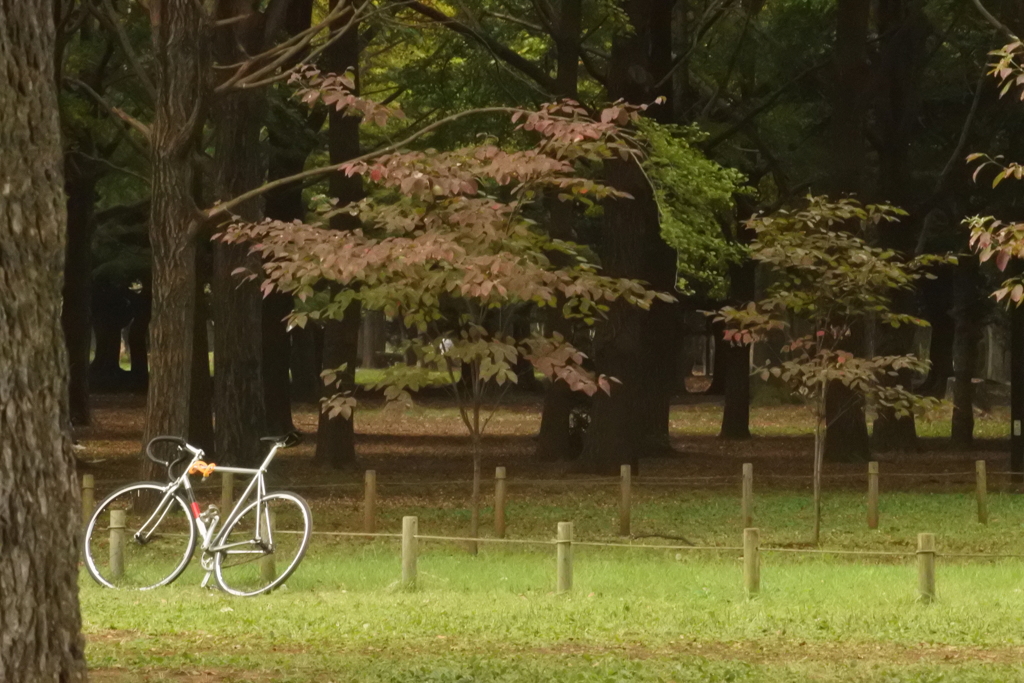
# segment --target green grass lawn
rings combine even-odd
[[[939,559],[937,604],[917,603],[914,557],[877,559],[764,552],[762,560],[762,594],[752,601],[743,595],[739,554],[660,549],[575,548],[575,585],[570,595],[556,595],[553,547],[484,545],[476,558],[454,544],[423,542],[417,590],[399,588],[400,557],[396,541],[353,541],[315,535],[309,554],[283,591],[249,600],[199,589],[200,569],[194,565],[173,586],[141,594],[100,590],[83,574],[81,595],[89,659],[96,681],[452,681],[1024,681],[1024,562],[1018,559],[988,560]],[[989,525],[974,522],[973,498],[961,493],[893,493],[882,497],[882,528],[868,531],[863,517],[863,496],[847,491],[826,494],[824,547],[912,551],[918,531],[936,532],[940,552],[1024,552],[1024,501],[1018,495],[991,495]],[[737,493],[638,489],[633,514],[635,533],[681,534],[702,545],[737,545],[740,538]],[[614,491],[513,491],[508,510],[510,537],[551,539],[557,521],[574,520],[577,539],[616,541]],[[402,515],[419,515],[421,534],[462,535],[469,520],[460,498],[438,491],[428,498],[381,495],[379,529],[396,533]],[[801,492],[759,494],[755,512],[764,545],[800,545],[810,530],[809,502]],[[316,531],[359,529],[360,511],[354,496],[313,500]]]
[[[274,681],[793,681],[975,681],[1024,680],[1024,614],[1021,609],[1024,568],[1019,562],[940,565],[937,604],[916,602],[914,564],[843,563],[824,559],[797,561],[770,555],[764,558],[761,596],[748,601],[741,591],[741,568],[736,557],[682,556],[669,551],[576,550],[574,591],[567,595],[555,595],[553,552],[485,550],[477,557],[435,544],[427,545],[419,563],[419,587],[411,592],[398,587],[399,561],[394,544],[380,542],[314,549],[284,590],[258,599],[240,600],[197,588],[198,570],[192,569],[174,586],[145,594],[105,592],[83,579],[82,599],[90,663],[101,681],[191,680]]]

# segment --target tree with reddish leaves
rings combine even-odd
[[[628,202],[627,195],[588,178],[584,172],[614,157],[632,159],[636,154],[622,128],[637,117],[639,108],[613,104],[594,120],[576,104],[567,101],[534,111],[501,110],[518,123],[518,132],[531,146],[507,151],[490,140],[448,152],[398,150],[340,164],[335,169],[349,175],[360,175],[374,188],[367,198],[344,205],[325,201],[318,223],[268,221],[235,226],[221,237],[227,243],[250,243],[264,261],[264,291],[286,291],[305,303],[290,316],[293,323],[344,319],[355,303],[403,322],[414,363],[393,365],[376,384],[390,401],[409,401],[409,392],[437,382],[449,387],[474,446],[473,509],[471,535],[477,536],[479,520],[481,437],[507,389],[518,381],[516,366],[522,359],[550,378],[591,395],[616,393],[615,379],[584,368],[584,355],[559,333],[514,337],[510,325],[522,309],[559,306],[564,317],[592,326],[616,304],[648,309],[656,299],[671,301],[671,296],[654,292],[636,280],[605,276],[577,245],[545,235],[528,215],[544,196],[591,205],[614,196]],[[372,120],[384,121],[396,111],[358,98],[344,77],[304,71],[300,96],[307,102],[321,101]],[[356,402],[350,392],[341,392],[323,402],[327,414],[348,415]],[[356,216],[363,228],[346,233],[325,229],[336,215]],[[334,385],[345,368],[325,372],[325,384]],[[549,256],[557,252],[569,258],[556,261]]]

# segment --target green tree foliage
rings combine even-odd
[[[815,419],[813,543],[819,542],[822,462],[827,421],[825,399],[829,385],[837,381],[901,416],[934,405],[935,399],[918,397],[910,387],[890,382],[903,370],[924,373],[929,365],[912,354],[884,356],[856,357],[845,349],[856,325],[864,324],[871,315],[881,326],[928,325],[923,320],[891,310],[893,293],[911,288],[918,277],[928,277],[927,268],[948,259],[927,254],[908,261],[893,251],[873,248],[859,235],[880,222],[896,222],[903,212],[888,206],[863,206],[852,200],[831,201],[811,196],[800,208],[752,218],[747,225],[758,235],[751,247],[751,257],[768,268],[770,282],[765,297],[742,308],[723,307],[716,319],[725,323],[727,341],[746,344],[781,341],[781,355],[757,369],[763,379],[776,378],[805,400]]]
[[[639,137],[645,150],[644,167],[655,189],[661,218],[661,233],[667,244],[677,251],[679,267],[679,289],[692,294],[696,288],[717,297],[724,297],[729,265],[742,259],[745,251],[732,239],[727,226],[734,222],[734,195],[743,191],[744,176],[734,169],[726,168],[707,157],[697,145],[707,138],[694,125],[686,127],[660,124],[648,119],[638,120]]]

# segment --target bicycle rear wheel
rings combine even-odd
[[[164,485],[153,482],[132,484],[116,491],[101,502],[88,524],[84,538],[86,566],[91,576],[100,584],[109,588],[147,590],[170,583],[184,571],[194,552],[197,540],[196,527],[186,501],[177,494],[164,494]],[[123,529],[119,518],[124,513]]]
[[[311,513],[305,501],[294,493],[276,492],[248,505],[229,524],[220,536],[220,541],[214,549],[214,571],[217,582],[224,591],[237,596],[252,596],[272,590],[284,583],[301,561],[308,547],[311,534]],[[268,511],[270,522],[268,530]]]

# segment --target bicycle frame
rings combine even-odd
[[[216,517],[208,524],[204,520],[192,486],[189,471],[195,463],[205,455],[204,451],[185,444],[185,448],[192,456],[183,474],[163,488],[163,498],[152,514],[135,535],[136,542],[144,543],[148,537],[147,528],[156,528],[170,510],[173,497],[181,490],[185,490],[192,516],[192,521],[196,525],[202,540],[201,550],[205,552],[221,552],[237,546],[246,545],[246,542],[227,545],[223,545],[224,533],[239,515],[255,489],[257,502],[266,496],[265,474],[277,451],[282,447],[282,443],[274,443],[260,467],[255,469],[225,466],[216,466],[215,471],[238,474],[252,478],[230,512],[225,518],[219,536],[214,533],[221,517]],[[256,531],[255,540],[259,545],[272,546],[273,541],[269,525],[266,526],[267,539],[261,539],[261,533],[264,528],[262,521],[263,510],[257,504],[256,511]],[[261,551],[253,550],[252,554],[261,554]]]

